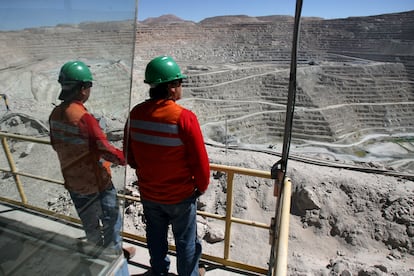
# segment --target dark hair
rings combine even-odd
[[[150,88],[149,93],[150,98],[153,99],[165,99],[169,97],[168,84],[169,83],[162,83],[156,86],[157,87]]]

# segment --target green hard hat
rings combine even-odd
[[[83,62],[81,61],[69,61],[62,66],[60,72],[58,82],[63,85],[78,82],[92,82],[93,78],[88,66]]]
[[[166,56],[160,56],[153,59],[147,64],[145,72],[145,78],[144,82],[151,85],[151,86],[155,86],[162,83],[166,83],[174,80],[183,79],[187,78],[187,76],[181,73],[181,71],[179,67],[172,57]]]
[[[69,61],[62,66],[59,75],[58,82],[61,84],[62,90],[58,98],[64,101],[69,101],[73,99],[77,94],[79,92],[80,88],[83,83],[88,83],[92,84],[93,78],[91,73],[88,67],[84,62],[80,61]]]

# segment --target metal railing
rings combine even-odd
[[[268,268],[260,267],[236,261],[230,258],[231,232],[232,225],[236,223],[264,229],[271,230],[269,224],[233,217],[233,197],[234,175],[242,175],[270,179],[271,177],[270,172],[243,168],[239,167],[214,164],[210,164],[210,170],[227,174],[226,204],[226,213],[224,216],[202,211],[197,211],[198,215],[223,221],[225,221],[224,247],[223,257],[203,254],[202,259],[210,261],[226,266],[235,268],[260,274],[264,274],[268,273]],[[27,177],[55,184],[63,185],[62,181],[48,178],[19,171],[13,159],[7,140],[10,139],[43,144],[50,145],[49,140],[42,139],[8,133],[0,132],[0,137],[5,155],[9,164],[10,169],[0,168],[0,171],[11,173],[14,178],[21,200],[17,201],[8,198],[0,197],[0,201],[11,203],[46,214],[50,216],[76,223],[81,223],[78,218],[60,214],[28,204],[27,198],[24,191],[20,176]],[[281,208],[275,207],[281,211],[281,216],[276,233],[273,233],[271,238],[276,238],[278,242],[275,251],[274,269],[272,271],[272,275],[286,275],[287,267],[288,239],[291,185],[290,181],[287,177],[284,182],[284,188],[282,194],[277,202]],[[122,232],[125,238],[142,242],[146,242],[146,238],[142,236],[137,235],[127,232]],[[140,201],[139,198],[118,193],[118,197],[134,201]],[[170,248],[175,250],[174,245]]]

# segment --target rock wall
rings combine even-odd
[[[295,115],[293,138],[299,140],[314,140],[328,142],[350,141],[350,133],[358,132],[358,136],[376,133],[412,132],[414,128],[412,111],[414,94],[411,81],[414,75],[413,66],[413,12],[332,20],[302,19],[298,59],[299,64],[298,73],[297,111]],[[241,143],[269,143],[277,137],[282,137],[284,121],[283,106],[286,102],[289,74],[291,35],[293,28],[293,17],[269,17],[250,20],[245,18],[223,17],[203,21],[198,24],[185,22],[166,24],[138,24],[137,29],[137,40],[136,57],[142,60],[142,65],[155,55],[168,54],[176,58],[187,70],[190,79],[185,83],[187,96],[186,102],[199,116],[211,138],[221,143],[225,138],[214,134],[219,129],[227,128],[227,136],[236,137]]]

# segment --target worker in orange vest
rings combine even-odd
[[[149,94],[149,99],[137,105],[131,110],[129,120],[126,125],[124,139],[124,152],[127,156],[127,163],[136,170],[138,187],[142,201],[146,223],[146,230],[152,275],[168,275],[170,261],[167,255],[168,250],[167,231],[171,223],[174,236],[177,253],[177,273],[182,276],[199,276],[199,259],[201,255],[201,244],[197,238],[196,211],[196,199],[205,192],[209,184],[210,171],[208,158],[200,126],[195,114],[176,103],[182,96],[182,80],[188,77],[182,73],[179,67],[172,57],[166,56],[159,56],[150,61],[146,66],[144,82],[150,85]]]

